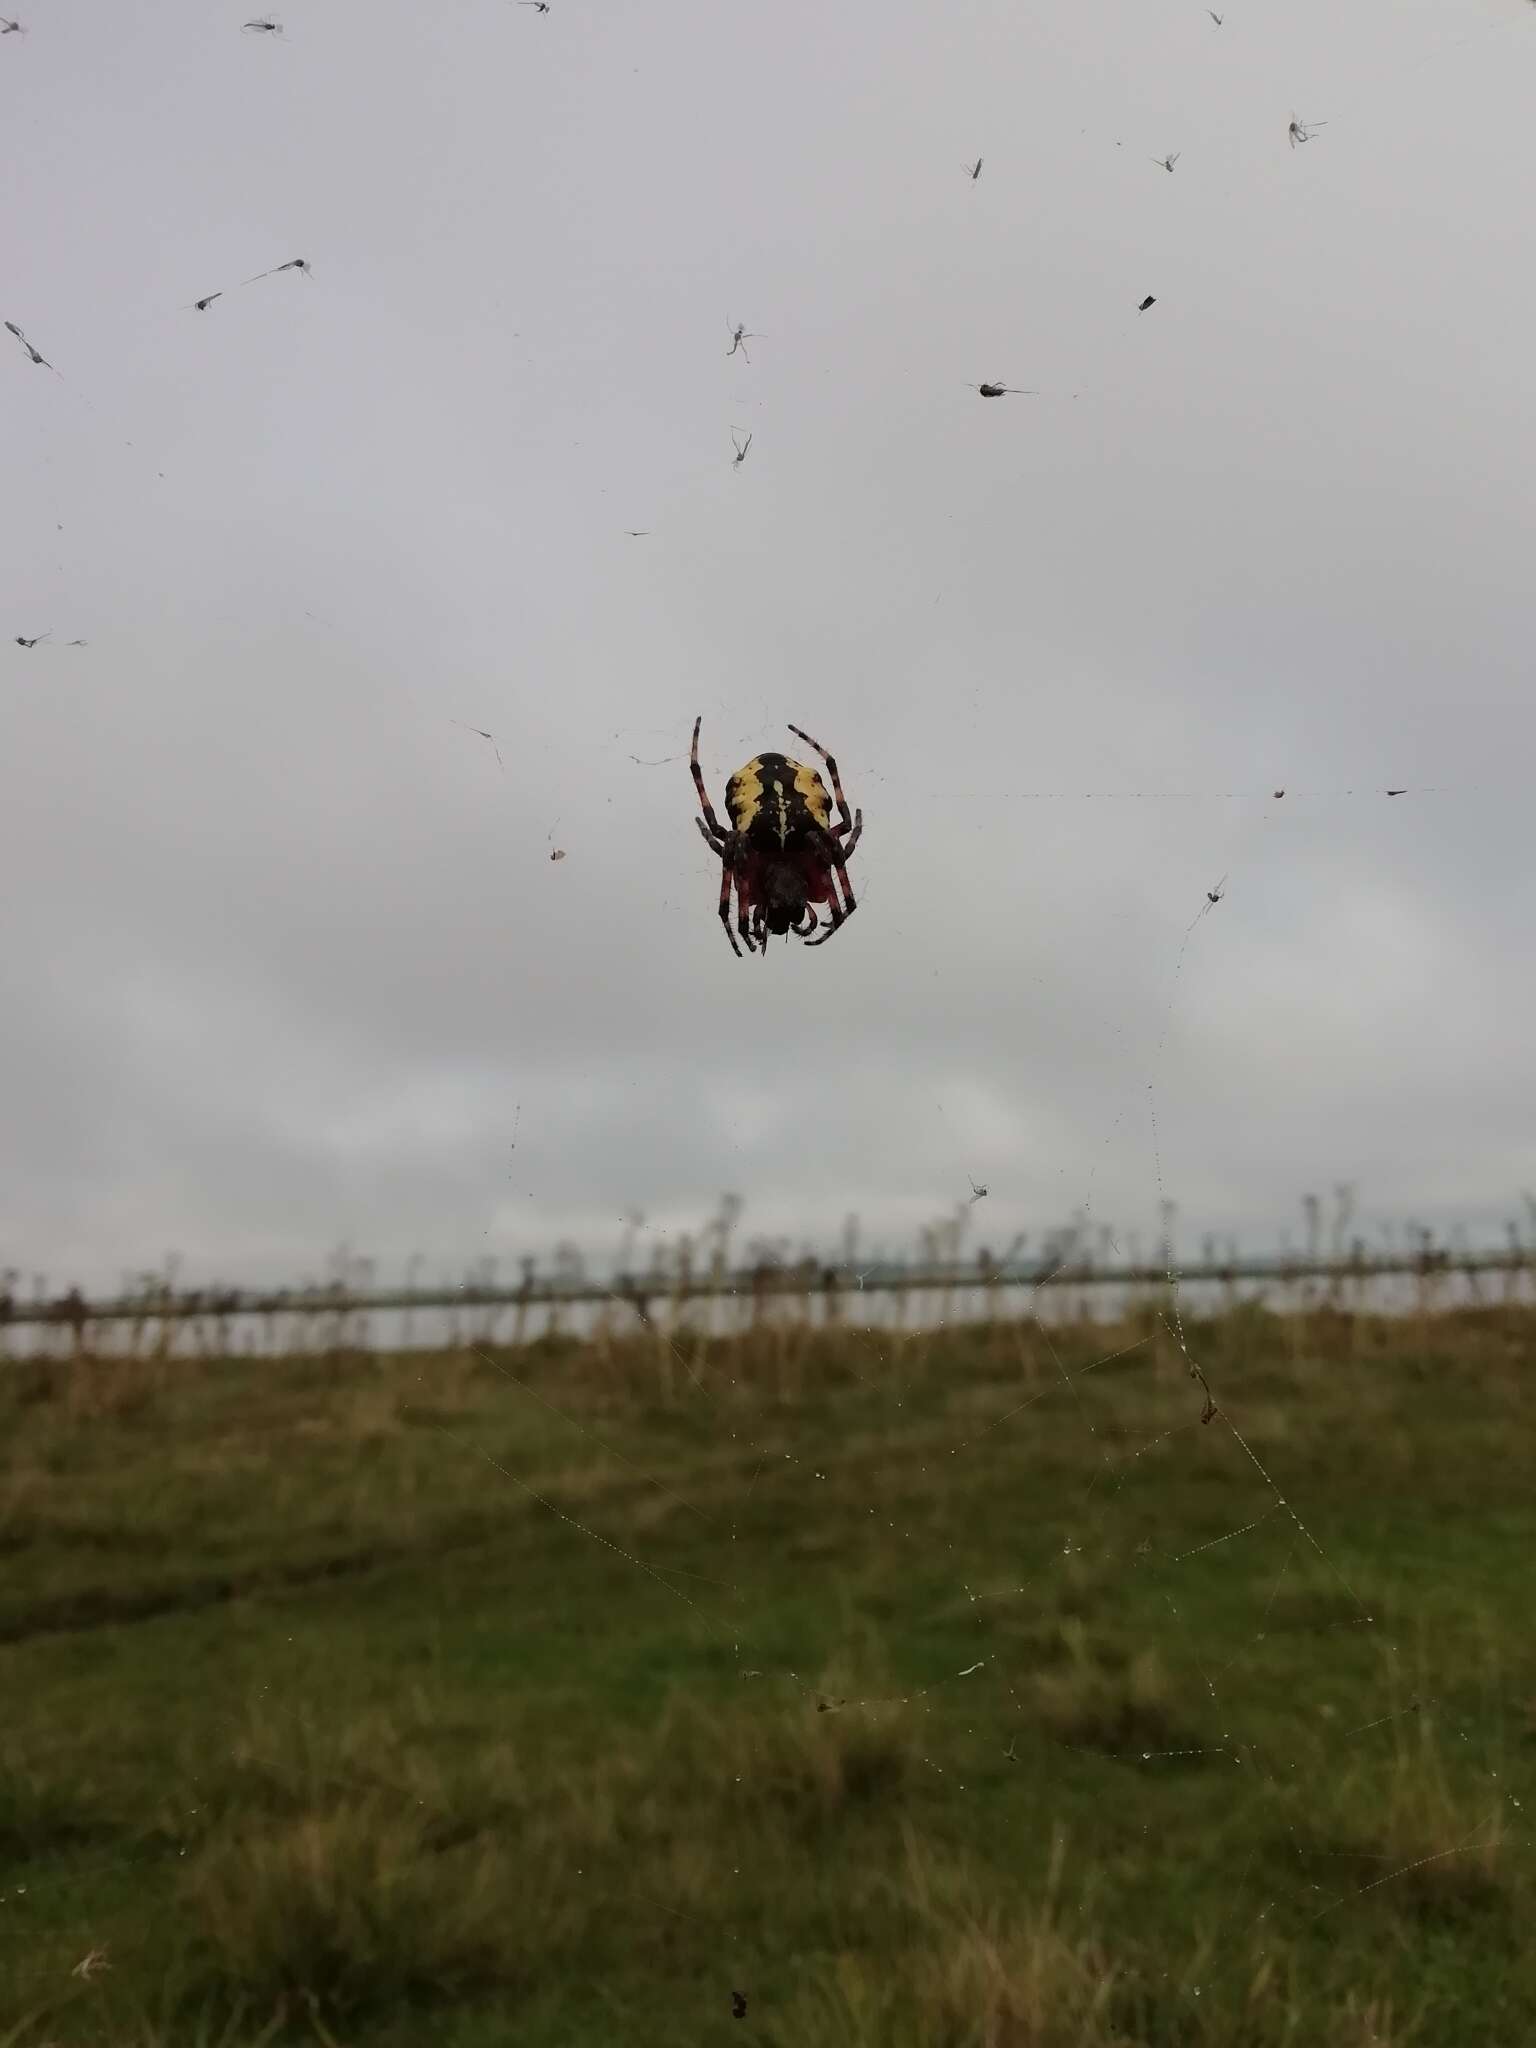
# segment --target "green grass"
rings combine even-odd
[[[1532,1632],[1534,1315],[1505,1308],[1412,1323],[1238,1312],[1186,1332],[1221,1407],[1213,1421],[1154,1313],[1119,1331],[1005,1325],[912,1337],[770,1330],[729,1343],[548,1344],[519,1352],[186,1365],[90,1359],[0,1374],[0,2048],[244,2048],[295,2040],[370,2048],[579,2048],[722,2037],[786,2048],[1439,2048],[1536,2038],[1536,1632]]]

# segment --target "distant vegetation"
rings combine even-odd
[[[728,1342],[683,1332],[429,1353],[185,1362],[151,1354],[8,1361],[0,1374],[0,2041],[7,2048],[247,2048],[286,2040],[375,2048],[606,2048],[730,2039],[788,2048],[1435,2048],[1536,2039],[1536,1640],[1530,1631],[1536,1312],[1515,1306],[1385,1321],[1322,1307],[1282,1319],[1252,1305],[1178,1328],[1158,1303],[1115,1329],[1010,1322],[932,1333],[820,1331],[785,1320]],[[1218,1407],[1205,1426],[1197,1363]]]

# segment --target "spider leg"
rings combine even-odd
[[[824,944],[853,913],[857,906],[848,877],[844,850],[833,840],[829,840],[828,849],[831,863],[842,888],[844,903],[839,907],[836,887],[829,885],[828,896],[830,923],[819,937],[807,939],[805,943],[809,946]]]
[[[712,851],[718,854],[722,852],[726,843],[726,836],[717,824],[712,831],[703,818],[695,818],[696,825]]]
[[[845,833],[853,829],[854,820],[842,788],[835,759],[816,741],[807,733],[791,724],[788,729],[814,749],[823,760],[829,771],[840,816],[840,832]]]
[[[852,832],[841,852],[845,863],[852,854],[862,833],[862,813],[861,809],[855,813]],[[840,824],[833,829],[840,835],[847,828]]]
[[[693,733],[690,764],[701,807],[709,829],[723,840],[725,836],[714,811],[706,790],[698,760],[698,742],[702,715],[696,718]]]
[[[728,940],[737,958],[741,957],[740,949],[731,928],[730,915],[730,898],[733,879],[733,871],[730,865],[722,861],[718,913]]]

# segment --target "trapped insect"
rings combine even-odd
[[[1152,295],[1147,295],[1140,304],[1137,309],[1139,313],[1143,313],[1157,303],[1156,298]]]
[[[1224,17],[1216,13],[1212,10],[1207,10],[1210,17],[1218,28],[1223,25]]]
[[[296,270],[312,280],[311,268],[307,259],[291,259],[286,262],[242,281],[240,288],[265,278],[291,270]]]
[[[993,398],[1004,395],[1039,395],[1033,388],[1009,387],[1004,384],[995,382],[986,382],[967,387],[974,389],[985,398]]]
[[[758,338],[756,334],[744,329],[744,323],[736,324],[733,329],[728,322],[728,330],[732,336],[731,348],[727,352],[728,358],[739,351],[750,365],[750,356],[745,346],[745,341],[752,338]]]
[[[50,631],[30,638],[20,635],[14,636],[15,644],[26,649],[30,649],[48,640],[51,636],[51,628]]]
[[[23,25],[18,20],[0,19],[0,35],[5,35],[26,32]]]
[[[282,25],[275,20],[264,18],[246,22],[242,26],[242,33],[266,34],[281,37],[283,33]]]
[[[550,12],[550,0],[519,0],[519,4],[532,7],[543,15]]]
[[[206,310],[216,299],[223,297],[225,293],[221,290],[210,294],[192,303],[193,308],[201,312]]]
[[[985,1184],[978,1184],[968,1176],[969,1183],[972,1189],[971,1202],[973,1206],[979,1200],[987,1197],[989,1190]]]
[[[1164,157],[1150,160],[1172,174],[1174,167],[1182,152],[1175,152]]]
[[[831,800],[818,771],[776,751],[757,755],[727,781],[725,802],[730,828],[721,827],[708,796],[697,756],[701,715],[693,730],[690,767],[703,815],[695,821],[703,837],[722,862],[718,914],[734,953],[742,955],[731,926],[731,894],[734,886],[737,902],[736,928],[748,951],[766,951],[767,935],[795,933],[810,945],[823,945],[856,909],[846,866],[862,832],[862,812],[850,812],[834,758],[803,730],[788,727],[821,757],[830,774],[839,820],[833,824]],[[818,935],[818,904],[828,906],[829,922]]]
[[[965,167],[972,182],[978,181],[984,158],[978,157],[974,165],[967,163]]]
[[[20,342],[35,365],[47,367],[53,370],[54,366],[44,358],[28,339],[17,324],[7,319],[4,323],[5,328]]]
[[[1305,123],[1293,116],[1288,127],[1288,139],[1290,147],[1294,149],[1298,143],[1304,144],[1310,140],[1317,129],[1330,124],[1323,122]]]
[[[1214,890],[1207,890],[1206,895],[1208,904],[1212,906],[1219,904],[1224,898],[1227,877],[1223,876],[1216,886]]]
[[[744,462],[753,437],[750,431],[746,434],[744,442],[738,438],[740,431],[732,428],[731,433],[733,444],[736,450],[732,468],[739,468]]]
[[[747,2001],[745,1995],[738,1990],[733,1989],[731,1993],[731,2011],[732,2017],[739,2020],[745,2018],[747,2011]]]

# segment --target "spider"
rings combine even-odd
[[[830,938],[856,907],[846,865],[862,833],[862,812],[850,812],[834,758],[803,730],[788,727],[821,757],[829,772],[838,810],[838,823],[832,823],[832,802],[817,770],[775,751],[757,755],[727,781],[725,804],[731,828],[721,827],[708,796],[697,757],[701,716],[693,729],[690,766],[703,815],[695,821],[708,846],[721,858],[719,916],[734,953],[742,957],[729,917],[732,886],[738,899],[736,928],[748,951],[766,951],[767,935],[793,932],[815,946]],[[820,903],[828,905],[829,923],[815,938]],[[840,906],[834,875],[844,900]]]

